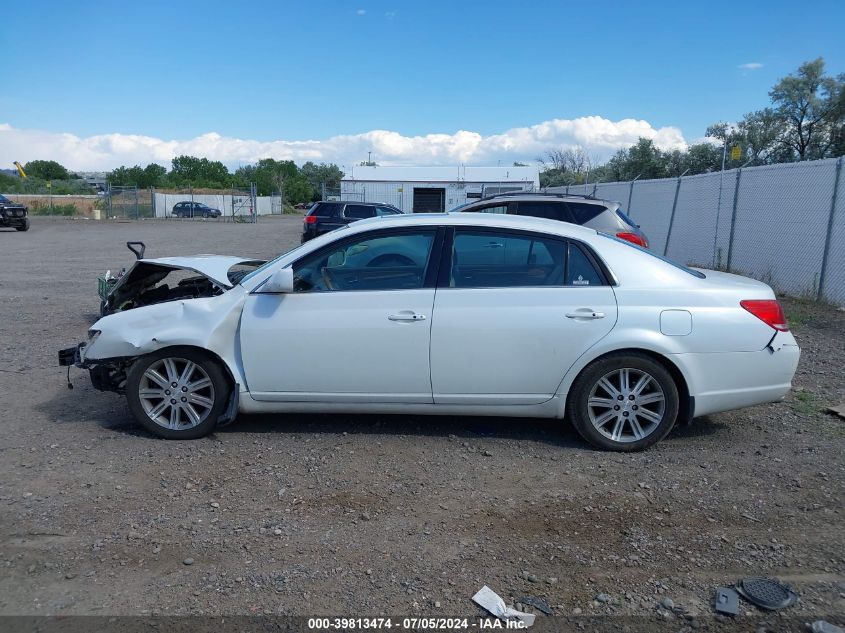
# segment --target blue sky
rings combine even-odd
[[[845,72],[845,2],[624,2],[427,2],[357,0],[353,2],[172,2],[16,2],[4,7],[0,105],[0,123],[11,129],[71,134],[83,138],[99,135],[145,135],[165,142],[215,133],[224,138],[258,142],[319,140],[386,129],[406,138],[467,130],[485,137],[557,119],[570,120],[593,116],[615,122],[624,119],[644,120],[654,129],[677,128],[687,142],[701,137],[708,123],[737,119],[745,112],[767,105],[771,84],[804,61],[823,55],[831,72]],[[753,70],[738,67],[750,63],[763,65]]]

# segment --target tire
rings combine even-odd
[[[631,352],[610,355],[594,361],[581,372],[571,387],[567,403],[567,415],[581,436],[595,447],[609,451],[630,452],[642,450],[653,445],[665,437],[675,424],[679,408],[678,388],[672,376],[664,366],[647,355]],[[622,380],[627,380],[627,389]]]
[[[202,216],[204,219],[208,219],[209,217],[209,213],[207,212],[203,212]]]
[[[24,223],[20,226],[15,227],[17,231],[22,232],[28,231],[30,228],[30,221],[28,217],[24,219]]]
[[[221,364],[204,351],[188,347],[169,347],[138,358],[130,368],[127,375],[126,392],[129,408],[138,422],[151,433],[166,439],[194,439],[202,437],[213,431],[227,406],[232,387]],[[194,368],[184,377],[189,362]],[[197,385],[191,391],[190,385]]]

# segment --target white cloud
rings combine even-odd
[[[108,170],[120,165],[146,164],[152,162],[168,166],[173,157],[184,154],[219,160],[232,167],[267,157],[297,161],[323,161],[346,165],[356,164],[372,151],[373,159],[384,165],[444,165],[461,163],[479,165],[495,164],[499,161],[532,161],[549,149],[582,146],[592,155],[606,158],[619,149],[634,144],[640,136],[652,139],[662,149],[683,149],[687,144],[680,130],[675,127],[654,128],[648,121],[631,119],[612,121],[596,115],[572,119],[555,119],[486,136],[474,131],[460,130],[450,134],[436,133],[407,137],[396,131],[374,130],[362,133],[336,136],[321,140],[286,140],[264,141],[226,137],[212,131],[190,139],[162,139],[150,136],[115,133],[81,137],[72,134],[16,128],[8,124],[0,124],[0,165],[10,166],[13,160],[53,159],[74,170]]]
[[[396,11],[388,11],[383,15],[389,20],[390,20],[394,19],[396,15]]]
[[[738,65],[737,68],[748,71],[753,71],[762,68],[764,64],[756,62],[751,62]]]
[[[357,15],[362,16],[366,14],[366,9],[358,9],[356,12]]]

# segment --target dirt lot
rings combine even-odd
[[[84,372],[72,371],[75,390],[67,390],[64,371],[56,366],[56,349],[81,341],[97,310],[95,275],[131,262],[124,241],[144,239],[150,256],[213,252],[269,257],[298,243],[299,217],[281,217],[250,225],[192,222],[105,223],[35,218],[30,233],[0,232],[0,319],[2,440],[0,449],[0,614],[187,614],[478,615],[469,598],[485,583],[511,602],[527,595],[545,599],[566,625],[579,626],[590,615],[634,616],[614,621],[670,630],[736,627],[712,616],[712,588],[748,576],[777,576],[796,587],[801,601],[778,617],[745,605],[738,628],[803,629],[802,623],[821,618],[845,625],[845,421],[822,411],[845,398],[845,312],[789,301],[785,303],[803,352],[795,389],[785,402],[696,420],[644,454],[622,455],[591,451],[567,425],[552,421],[502,419],[303,415],[247,417],[204,440],[180,443],[154,439],[134,424],[121,397],[93,390]]]

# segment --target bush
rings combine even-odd
[[[63,216],[68,217],[78,215],[78,210],[76,206],[72,204],[54,204],[53,206],[36,204],[33,207],[31,211],[33,215],[46,216]]]

